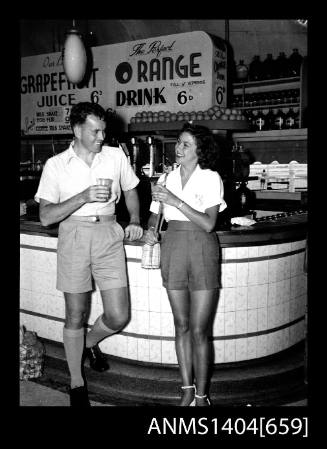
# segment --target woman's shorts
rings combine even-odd
[[[64,292],[71,293],[81,293],[91,291],[93,287],[92,277],[101,291],[114,288],[127,287],[126,264],[125,253],[123,244],[124,232],[122,228],[116,221],[95,223],[89,222],[71,221],[68,219],[60,223],[59,228],[57,255],[57,289]]]
[[[191,222],[185,221],[186,222],[173,220],[168,222],[168,228],[163,237],[161,248],[161,271],[164,288],[171,290],[180,290],[189,289],[190,291],[215,289],[220,287],[219,245],[216,232],[208,233]]]

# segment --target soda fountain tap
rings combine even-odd
[[[147,141],[149,152],[149,172],[148,176],[151,177],[154,175],[154,151],[155,151],[153,143],[153,138],[150,136],[147,137]]]

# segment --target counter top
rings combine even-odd
[[[257,246],[261,245],[283,243],[302,239],[306,237],[307,231],[307,213],[305,212],[300,214],[296,213],[293,215],[280,218],[273,220],[261,221],[249,227],[241,226],[233,226],[221,228],[216,231],[218,236],[221,247],[250,246]],[[35,219],[24,216],[20,216],[20,229],[21,233],[31,234],[54,237],[58,237],[58,226],[44,227]],[[141,239],[134,242],[127,240],[123,241],[125,245],[143,245],[145,240]]]

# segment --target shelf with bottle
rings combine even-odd
[[[282,90],[263,93],[249,93],[241,95],[234,95],[232,99],[232,107],[236,107],[242,110],[247,109],[266,108],[291,107],[300,105],[300,89],[288,89],[286,90]]]
[[[266,59],[262,60],[260,55],[254,55],[251,61],[247,64],[244,63],[244,59],[241,59],[237,65],[235,64],[235,74],[234,79],[235,83],[243,84],[244,82],[255,83],[279,83],[281,79],[285,79],[295,77],[300,77],[301,69],[303,62],[303,56],[299,52],[297,48],[294,48],[292,53],[287,57],[284,51],[280,51],[278,55],[275,59],[272,53],[266,53]]]
[[[268,130],[259,131],[241,132],[237,132],[233,133],[233,139],[238,140],[243,143],[246,142],[262,141],[269,140],[270,142],[275,141],[297,141],[302,140],[306,141],[308,132],[307,128],[296,128],[294,129]]]
[[[294,77],[279,78],[273,79],[269,79],[253,81],[246,81],[233,83],[233,89],[234,91],[238,89],[242,91],[245,87],[248,92],[252,88],[257,88],[257,91],[265,91],[272,86],[280,87],[279,86],[285,87],[286,83],[287,84],[291,85],[286,88],[298,87],[300,80],[299,76]]]
[[[179,131],[182,127],[186,121],[176,121],[174,122],[168,122],[146,123],[132,123],[128,125],[129,132],[149,132],[172,131]],[[249,123],[245,120],[218,120],[196,120],[192,121],[193,124],[198,125],[204,126],[212,130],[249,130]]]
[[[279,105],[278,107],[272,108],[257,109],[247,110],[245,115],[246,115],[250,125],[251,131],[283,130],[288,129],[297,129],[300,127],[299,116],[299,108],[286,108]]]
[[[239,109],[243,110],[247,110],[266,109],[276,109],[277,107],[286,108],[295,107],[299,107],[300,103],[298,102],[294,103],[285,103],[276,105],[276,104],[269,105],[255,106],[244,106],[242,107],[238,106]]]
[[[233,95],[232,101],[233,107],[253,106],[270,105],[277,105],[285,103],[300,103],[300,89],[288,89],[286,90],[270,91],[262,93],[247,93],[240,95]]]

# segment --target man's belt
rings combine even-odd
[[[90,222],[94,223],[105,222],[116,221],[116,215],[100,215],[86,216],[82,216],[72,215],[66,220],[69,221],[73,221]]]

